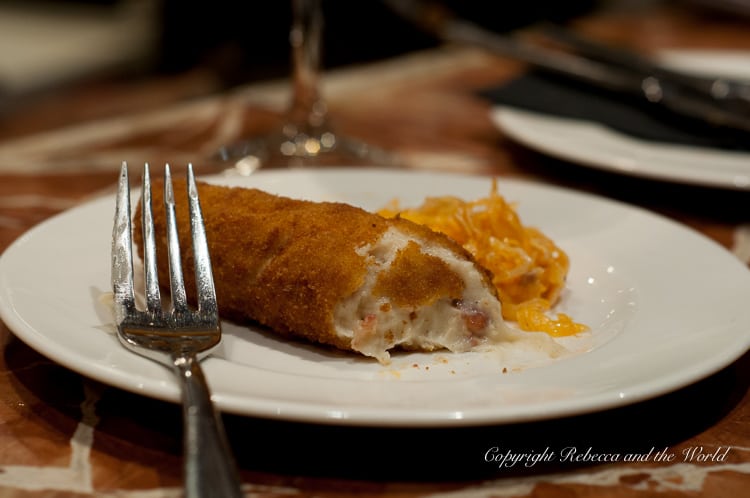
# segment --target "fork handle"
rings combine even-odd
[[[174,365],[182,382],[184,433],[185,473],[185,498],[224,497],[238,498],[243,496],[238,472],[227,439],[220,416],[211,401],[208,387],[199,360],[194,356],[189,355],[176,358]]]

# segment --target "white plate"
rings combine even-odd
[[[216,356],[205,360],[205,370],[219,408],[234,413],[291,420],[360,425],[427,426],[518,422],[583,413],[635,402],[679,388],[715,372],[739,357],[750,346],[750,272],[724,248],[684,227],[644,211],[604,199],[550,187],[502,179],[498,188],[510,200],[517,201],[522,220],[545,231],[570,255],[572,263],[567,290],[559,309],[592,326],[592,333],[571,344],[591,350],[537,366],[502,373],[508,365],[487,354],[398,354],[389,368],[366,358],[287,341],[256,331],[226,323],[226,338]],[[179,400],[178,386],[168,369],[123,350],[114,335],[110,308],[102,300],[110,291],[109,250],[115,200],[105,197],[60,214],[25,233],[0,257],[0,316],[14,333],[42,354],[77,372],[120,388],[171,401]],[[367,170],[290,171],[260,172],[248,178],[215,178],[211,180],[253,186],[278,193],[318,200],[341,200],[375,210],[396,196],[409,206],[419,203],[428,195],[452,194],[471,199],[488,194],[491,179],[448,174]]]
[[[495,106],[491,112],[492,120],[508,137],[528,147],[551,156],[589,167],[640,177],[713,187],[741,190],[750,190],[750,153],[684,145],[676,145],[643,140],[626,135],[593,122],[552,116],[505,106]],[[750,56],[747,52],[705,51],[671,51],[660,54],[660,59],[665,66],[697,74],[724,76],[750,80]]]

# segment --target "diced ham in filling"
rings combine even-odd
[[[411,350],[432,350],[445,349],[456,352],[463,352],[510,339],[515,333],[502,319],[501,306],[485,274],[472,262],[439,245],[431,245],[427,240],[420,244],[395,229],[390,229],[376,243],[359,249],[359,253],[367,257],[370,270],[363,284],[353,296],[338,305],[335,315],[335,325],[338,333],[350,337],[352,348],[385,364],[390,361],[390,350],[397,348]]]

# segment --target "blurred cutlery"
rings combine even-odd
[[[483,28],[474,23],[456,17],[442,4],[428,0],[384,0],[393,10],[444,41],[481,47],[495,54],[524,62],[535,68],[600,88],[636,97],[644,102],[686,117],[702,121],[716,126],[750,133],[750,112],[744,112],[740,106],[728,105],[709,93],[698,91],[672,79],[664,77],[666,69],[655,73],[633,64],[617,64],[539,45],[512,35],[501,35]]]

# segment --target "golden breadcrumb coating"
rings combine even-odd
[[[385,272],[379,276],[373,289],[374,296],[389,296],[394,304],[401,306],[428,305],[440,298],[447,296],[453,300],[461,298],[465,286],[463,280],[459,276],[452,272],[446,262],[435,256],[423,255],[419,247],[415,242],[411,241],[403,249],[399,250],[389,272]]]

